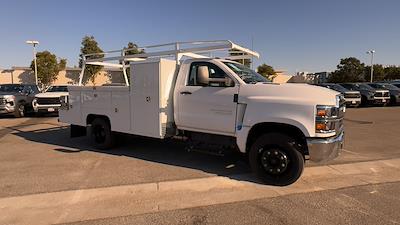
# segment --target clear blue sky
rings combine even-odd
[[[178,1],[173,0],[163,1],[119,1],[115,0],[99,1],[68,0],[60,1],[27,1],[9,0],[0,2],[0,68],[9,68],[13,66],[28,66],[32,57],[31,47],[24,43],[29,39],[40,40],[39,51],[48,50],[68,60],[68,66],[77,65],[81,39],[85,35],[94,35],[103,50],[120,49],[130,41],[143,45],[180,41],[197,40],[229,39],[250,48],[252,36],[254,39],[254,49],[261,53],[261,58],[256,61],[256,65],[265,62],[279,69],[285,69],[290,73],[297,71],[306,71],[315,72],[335,69],[340,58],[354,56],[366,63],[370,57],[364,53],[369,49],[376,49],[376,63],[400,65],[400,1],[394,0],[346,0],[262,1],[220,1],[216,0]]]

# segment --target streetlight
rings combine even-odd
[[[27,43],[25,44],[31,44],[33,47],[33,51],[34,65],[35,71],[34,69],[35,77],[35,84],[38,85],[37,69],[36,54],[36,45],[40,44],[39,43],[39,41],[33,40],[29,40],[25,42]]]
[[[370,81],[372,84],[373,80],[373,59],[375,51],[376,50],[370,50],[365,53],[370,54],[371,54],[371,70]]]

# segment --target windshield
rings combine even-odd
[[[363,89],[361,90],[375,91],[373,90],[375,89],[370,86],[365,84],[360,84],[354,83],[356,84],[342,84],[340,85],[350,90],[358,90]]]
[[[18,85],[8,84],[10,85],[0,85],[0,91],[3,92],[22,92],[24,88],[22,87],[24,86]]]
[[[241,64],[230,62],[225,62],[223,63],[227,66],[241,78],[244,82],[248,84],[252,84],[260,82],[271,82],[271,81],[254,71],[247,67]]]
[[[392,84],[380,83],[378,83],[376,84],[378,88],[381,88],[391,90],[399,90],[399,88]]]
[[[371,91],[375,91],[373,90],[375,89],[370,86],[366,84],[354,84],[357,86],[358,85],[361,89],[365,89]]]
[[[68,92],[67,86],[52,86],[45,92]]]
[[[337,84],[327,84],[327,87],[329,87],[334,90],[340,92],[346,92],[347,90],[347,89]]]

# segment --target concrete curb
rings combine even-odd
[[[50,224],[71,222],[121,216],[133,215],[170,210],[242,201],[281,196],[291,194],[337,189],[362,185],[400,181],[400,159],[392,159],[369,162],[311,167],[306,169],[301,179],[293,185],[285,187],[276,187],[259,184],[249,181],[241,181],[240,176],[236,179],[224,177],[213,177],[184,180],[142,184],[90,189],[55,192],[3,198],[0,199],[0,224]]]

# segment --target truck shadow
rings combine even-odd
[[[223,156],[213,155],[190,151],[185,150],[185,143],[171,140],[162,140],[126,135],[122,135],[118,136],[118,141],[119,145],[115,148],[111,150],[99,150],[92,147],[87,137],[69,138],[70,131],[69,127],[56,127],[58,128],[40,129],[28,132],[15,129],[14,134],[30,141],[54,145],[56,146],[53,150],[67,154],[78,154],[83,151],[89,151],[106,154],[129,157],[148,161],[198,170],[215,175],[228,177],[232,179],[257,183],[262,183],[258,179],[251,174],[250,168],[245,157],[241,154],[232,152]]]

